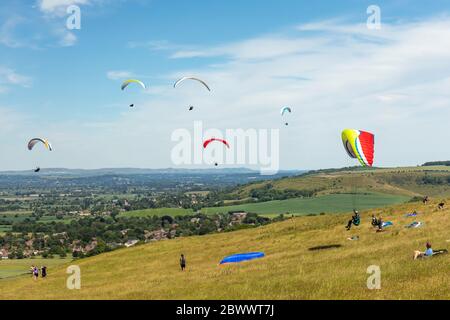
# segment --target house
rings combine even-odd
[[[230,225],[239,224],[241,224],[246,217],[247,216],[247,212],[233,212],[232,215]]]
[[[126,248],[133,246],[139,242],[139,240],[128,240],[125,244],[124,243],[125,247],[128,247]]]
[[[0,249],[0,259],[8,259],[9,251],[6,249]]]

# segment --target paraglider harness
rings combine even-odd
[[[355,213],[349,221],[346,227],[347,230],[350,230],[351,228],[352,223],[353,225],[358,226],[360,225],[360,218],[359,213],[355,212]]]
[[[360,218],[359,214],[360,213],[356,214],[353,216],[352,217],[352,221],[355,226],[359,226],[360,224]]]

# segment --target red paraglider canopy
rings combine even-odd
[[[214,138],[210,138],[212,139],[205,140],[203,144],[203,147],[206,148],[211,142],[215,141],[222,142],[224,144],[229,148],[230,148],[230,146],[226,140],[222,139]]]

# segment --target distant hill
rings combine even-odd
[[[79,169],[57,168],[41,168],[39,175],[68,176],[88,176],[111,175],[138,175],[161,174],[183,174],[181,175],[190,174],[252,174],[259,175],[259,171],[246,168],[225,168],[203,169],[185,169],[171,168],[157,169],[135,168],[111,168],[89,169]],[[16,171],[0,171],[0,175],[26,175],[37,176],[32,170],[18,170]],[[305,170],[281,170],[276,174],[291,175],[305,172]]]
[[[176,169],[170,168],[162,169],[116,168],[86,170],[82,169],[48,168],[41,168],[40,173],[35,173],[31,170],[25,171],[12,171],[0,172],[0,189],[39,190],[52,190],[68,188],[72,189],[94,188],[106,188],[111,191],[121,189],[123,193],[129,187],[149,188],[162,191],[174,190],[215,189],[226,187],[231,187],[253,181],[259,181],[297,175],[304,171],[281,171],[274,175],[261,175],[259,171],[243,168],[186,169]]]
[[[427,162],[422,165],[423,166],[450,166],[450,161],[437,161],[433,162]]]
[[[428,195],[433,196],[450,196],[450,167],[446,166],[422,166],[418,167],[380,168],[349,168],[320,170],[307,172],[300,175],[265,181],[261,181],[237,187],[233,192],[234,199],[244,199],[249,197],[257,190],[261,190],[269,187],[275,190],[285,190],[300,191],[304,193],[312,193],[316,196],[332,194],[353,193],[376,193],[407,196],[411,197]]]

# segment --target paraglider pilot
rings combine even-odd
[[[351,228],[352,224],[356,226],[359,226],[360,222],[360,216],[358,211],[354,209],[354,216],[353,214],[351,221],[350,219],[347,225],[346,228],[348,230],[352,229]]]

